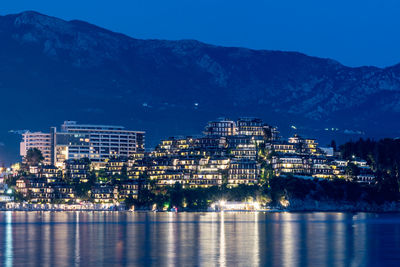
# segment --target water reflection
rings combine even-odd
[[[219,244],[219,262],[220,266],[225,267],[226,265],[226,257],[225,250],[226,252],[225,237],[225,232],[224,215],[225,213],[223,212],[219,214],[220,216],[220,225]]]
[[[5,215],[6,226],[5,227],[5,242],[4,247],[5,245],[4,252],[5,250],[4,261],[4,266],[9,267],[13,266],[13,248],[12,229],[12,214],[9,210]]]
[[[200,265],[223,266],[313,266],[319,265],[336,266],[392,265],[400,266],[400,214],[302,213],[161,213],[66,212],[0,212],[0,230],[2,238],[0,244],[1,266],[98,266],[109,265],[132,266],[196,266]]]

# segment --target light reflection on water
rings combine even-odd
[[[132,266],[303,266],[391,266],[400,266],[400,214],[334,213],[153,213],[73,212],[9,212],[0,212],[0,266],[100,266],[109,265]]]

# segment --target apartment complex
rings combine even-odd
[[[61,127],[61,131],[57,131],[56,127],[51,127],[50,133],[44,133],[38,132],[32,133],[28,132],[23,135],[23,139],[21,143],[21,156],[25,156],[29,148],[37,148],[42,151],[45,158],[44,164],[51,164],[59,167],[63,166],[66,160],[73,159],[89,158],[93,164],[104,165],[107,159],[111,156],[119,156],[128,157],[135,153],[144,151],[145,136],[145,132],[128,130],[121,126],[95,125],[79,124],[75,121],[65,121]]]
[[[29,131],[22,134],[22,141],[20,144],[20,155],[23,157],[27,156],[26,155],[28,150],[32,148],[36,148],[40,150],[41,151],[44,158],[43,163],[47,165],[52,163],[51,140],[51,134],[49,133],[35,132],[29,132]]]

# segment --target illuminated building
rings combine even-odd
[[[119,175],[127,175],[128,159],[127,157],[123,157],[119,156],[121,157],[112,157],[107,160],[106,161],[106,172],[107,174],[112,176]]]
[[[231,154],[234,158],[239,159],[243,159],[256,160],[257,156],[257,152],[256,145],[254,144],[239,144],[241,145],[237,145],[235,148],[231,149]]]
[[[256,161],[248,160],[232,160],[230,164],[229,170],[228,173],[228,185],[231,186],[235,186],[239,184],[255,184],[258,182],[260,173],[260,169]]]
[[[204,132],[206,135],[219,136],[227,136],[236,135],[237,131],[236,122],[225,118],[220,118],[219,120],[215,121],[209,121],[207,125]]]
[[[285,153],[285,154],[289,153],[292,154],[296,153],[296,148],[294,144],[291,144],[282,142],[280,143],[276,143],[272,144],[272,149],[276,152],[281,153]]]
[[[40,150],[42,153],[44,159],[43,162],[44,164],[49,165],[52,163],[51,150],[52,150],[51,139],[51,134],[49,133],[35,132],[29,132],[29,131],[22,134],[22,140],[20,144],[20,154],[23,158],[27,155],[27,151],[32,148],[36,148]]]
[[[44,133],[32,133],[28,132],[23,135],[23,139],[21,143],[21,156],[25,156],[28,149],[35,147],[41,150],[45,158],[44,164],[51,164],[64,169],[64,162],[69,159],[74,159],[89,158],[95,166],[104,166],[106,160],[111,156],[118,156],[129,157],[139,152],[144,152],[144,132],[127,130],[121,126],[94,125],[78,124],[74,121],[65,121],[61,127],[61,131],[58,132],[56,128],[52,126],[50,134]]]
[[[123,200],[123,199],[132,198],[137,199],[140,186],[139,182],[136,180],[130,180],[126,181],[121,181],[117,183],[114,187],[114,191],[113,191],[115,200],[116,199]]]
[[[290,144],[294,144],[296,149],[296,152],[300,153],[311,154],[322,154],[322,153],[318,148],[318,144],[315,139],[311,139],[303,138],[297,134],[292,137],[290,137],[288,141]]]
[[[108,203],[113,202],[114,196],[114,187],[110,185],[98,184],[94,186],[93,186],[91,190],[91,196],[93,199],[95,203]]]
[[[276,141],[279,137],[278,135],[279,133],[277,128],[264,123],[261,119],[257,118],[239,118],[237,122],[238,135],[252,136],[257,143]]]
[[[40,178],[21,178],[16,181],[16,191],[22,194],[23,197],[28,198],[32,202],[44,203],[48,203],[56,200],[60,201],[67,202],[71,200],[75,197],[75,193],[72,186],[64,183],[60,182],[49,183],[46,179]]]
[[[91,166],[90,160],[87,158],[84,158],[80,159],[70,159],[65,161],[65,176],[68,180],[76,182],[87,182],[89,177],[89,174]]]
[[[38,176],[42,178],[46,178],[55,177],[61,176],[60,175],[59,169],[52,165],[42,165],[38,167]]]

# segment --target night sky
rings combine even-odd
[[[100,26],[138,38],[177,39],[196,39],[204,42],[228,46],[239,46],[262,49],[298,51],[315,56],[333,58],[348,66],[374,65],[382,67],[400,63],[400,0],[337,0],[333,1],[309,0],[300,1],[296,0],[265,1],[257,0],[248,1],[228,0],[203,0],[199,1],[181,0],[120,0],[116,1],[102,0],[70,0],[66,1],[56,0],[2,0],[0,14],[16,13],[27,10],[32,10],[69,20],[74,19],[84,20]]]

